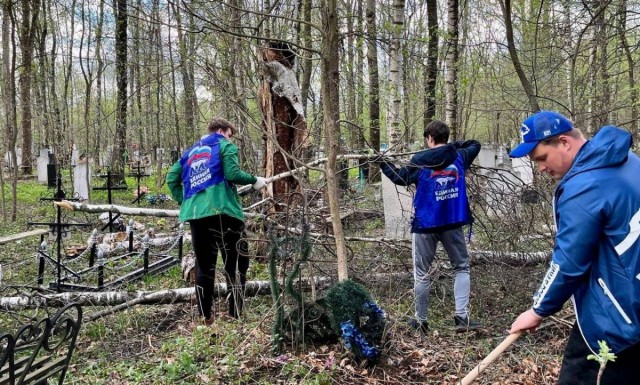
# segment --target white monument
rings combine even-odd
[[[88,199],[89,195],[89,191],[91,184],[91,172],[92,174],[91,165],[92,162],[90,158],[85,157],[79,159],[76,164],[74,168],[73,177],[73,185],[74,193],[80,200],[84,200]]]
[[[47,166],[49,163],[49,148],[44,148],[39,151],[39,155],[37,159],[37,178],[38,182],[47,183]]]
[[[382,183],[381,185],[384,209],[385,225],[385,236],[389,238],[411,239],[411,221],[413,214],[413,209],[412,204],[414,193],[404,186],[396,185],[382,173]]]

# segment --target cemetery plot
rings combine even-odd
[[[148,231],[141,235],[135,233],[133,220],[131,220],[125,232],[111,233],[106,234],[100,238],[97,229],[93,231],[86,248],[78,255],[71,258],[65,257],[64,263],[58,265],[51,263],[54,259],[49,253],[45,244],[41,245],[37,255],[39,263],[38,283],[43,284],[46,263],[54,268],[58,277],[57,281],[49,283],[50,288],[59,291],[99,291],[105,289],[112,289],[141,278],[146,275],[158,274],[179,263],[183,253],[184,230],[182,223],[176,234],[154,236],[152,231]]]

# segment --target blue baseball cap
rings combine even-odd
[[[552,111],[541,111],[525,119],[521,127],[522,142],[508,154],[511,158],[518,158],[528,155],[537,145],[542,140],[555,136],[573,129],[573,123],[564,116],[559,113]]]

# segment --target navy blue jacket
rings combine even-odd
[[[473,219],[469,206],[466,192],[465,175],[471,164],[478,154],[481,146],[479,142],[474,140],[453,142],[442,146],[421,151],[412,157],[409,165],[399,168],[390,163],[382,163],[380,167],[382,172],[395,184],[405,186],[416,184],[416,193],[413,204],[414,208],[414,216],[412,222],[412,233],[433,233],[448,230],[472,223]]]
[[[539,316],[548,316],[560,310],[564,303],[572,296],[578,325],[586,342],[595,353],[599,352],[598,341],[603,340],[616,353],[640,341],[640,159],[630,151],[632,140],[630,133],[615,127],[605,126],[580,149],[569,171],[559,183],[555,193],[554,212],[557,229],[556,241],[549,270],[535,296],[533,309]]]

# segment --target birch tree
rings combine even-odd
[[[389,148],[395,151],[402,135],[400,131],[400,112],[403,94],[402,85],[402,76],[401,72],[402,66],[402,38],[404,30],[404,12],[405,0],[393,0],[393,25],[389,55],[389,67],[390,85],[388,114],[387,115],[388,126],[387,134],[389,141]]]
[[[447,23],[445,65],[445,119],[449,126],[451,131],[451,140],[457,140],[458,122],[457,114],[458,106],[458,91],[457,87],[458,81],[458,38],[459,34],[458,17],[458,0],[447,0]]]

